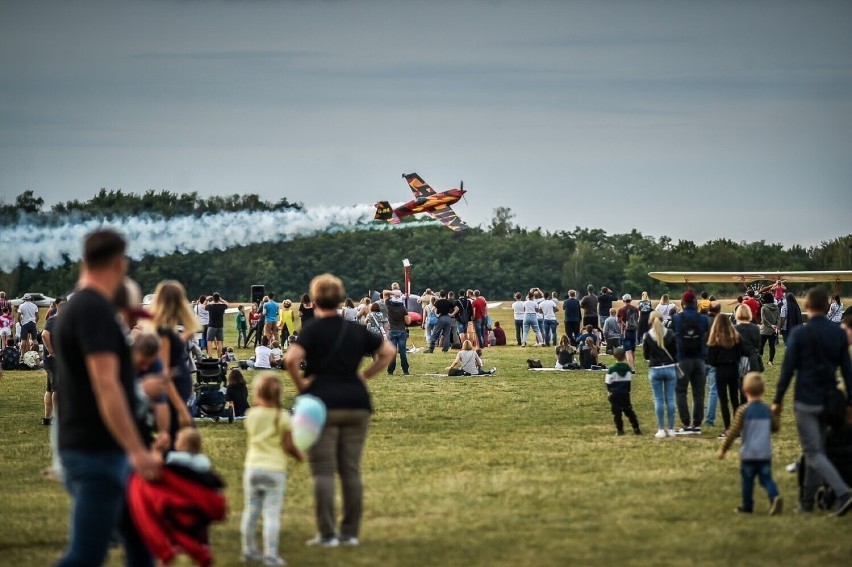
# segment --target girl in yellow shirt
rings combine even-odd
[[[286,485],[286,452],[299,462],[304,461],[305,455],[296,448],[292,440],[289,414],[281,408],[282,386],[278,376],[265,372],[256,378],[253,386],[253,407],[247,411],[245,422],[247,437],[247,450],[244,469],[244,508],[241,520],[241,538],[242,556],[245,561],[261,561],[266,565],[286,565],[285,561],[278,555],[278,545],[280,533],[280,517]],[[262,513],[263,519],[263,554],[259,552],[256,540],[256,529]]]

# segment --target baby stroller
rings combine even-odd
[[[193,404],[193,417],[208,417],[216,421],[227,416],[229,423],[233,423],[234,419],[233,413],[227,406],[225,393],[221,390],[226,381],[226,368],[217,359],[205,359],[197,361],[195,392],[195,398]]]

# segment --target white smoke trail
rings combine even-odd
[[[25,220],[0,228],[0,270],[8,273],[22,263],[35,267],[40,262],[49,269],[81,258],[83,240],[86,234],[98,228],[111,227],[123,233],[129,242],[128,253],[131,258],[138,259],[148,255],[161,256],[177,252],[202,252],[215,249],[223,250],[234,247],[263,242],[280,242],[325,231],[362,230],[383,230],[395,225],[372,221],[376,209],[370,205],[357,205],[348,207],[328,207],[298,210],[222,212],[200,216],[182,216],[165,219],[158,217],[95,218],[74,222],[70,219],[55,219],[50,225],[34,224]],[[433,222],[403,223],[395,227],[420,226]]]

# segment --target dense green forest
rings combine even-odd
[[[181,280],[190,296],[218,291],[229,300],[248,300],[251,284],[262,284],[282,297],[298,298],[314,275],[328,271],[341,276],[353,298],[403,279],[402,259],[410,259],[415,292],[427,287],[453,289],[477,287],[489,298],[506,299],[514,292],[536,286],[549,290],[585,289],[586,284],[607,285],[618,293],[648,291],[653,296],[682,289],[649,279],[648,271],[676,270],[681,271],[820,270],[852,269],[852,233],[810,248],[758,242],[736,242],[723,238],[702,243],[662,237],[655,239],[635,231],[624,234],[607,234],[604,230],[581,228],[552,232],[515,227],[511,210],[498,207],[489,226],[455,234],[438,225],[397,230],[334,232],[277,243],[273,242],[221,250],[144,258],[131,262],[130,274],[148,294],[163,279]],[[149,192],[142,196],[104,190],[89,202],[74,201],[55,205],[50,212],[42,212],[43,202],[30,192],[20,195],[14,205],[0,205],[0,217],[25,210],[26,214],[43,216],[49,223],[51,217],[76,211],[83,214],[117,216],[144,213],[168,216],[227,210],[251,210],[256,206],[299,208],[283,199],[277,204],[265,203],[255,195],[202,199],[197,196]],[[52,269],[22,265],[11,274],[0,274],[0,288],[13,296],[26,290],[62,295],[72,289],[79,270],[76,262]],[[707,284],[707,291],[720,295],[733,295],[742,289],[728,284]]]

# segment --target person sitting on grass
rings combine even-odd
[[[494,346],[506,346],[506,335],[499,321],[495,321],[491,332],[494,336]]]
[[[600,346],[599,337],[595,332],[593,325],[587,325],[584,333],[577,337],[577,343],[580,354],[580,365],[582,369],[600,369],[598,359],[600,351]]]
[[[454,368],[458,367],[463,371],[465,376],[478,375],[492,375],[496,372],[496,368],[492,368],[486,372],[482,367],[482,360],[473,348],[473,343],[469,340],[465,340],[460,351],[451,365],[446,369],[449,371]]]
[[[571,343],[571,339],[567,335],[563,335],[560,340],[559,344],[556,348],[556,353],[557,359],[555,368],[563,370],[578,369],[580,366],[573,360],[577,350]]]
[[[15,370],[18,368],[20,361],[20,351],[16,345],[16,341],[14,337],[10,337],[7,339],[6,346],[0,352],[0,367],[3,370]]]
[[[226,410],[233,413],[235,419],[240,419],[244,418],[246,410],[249,408],[248,393],[246,382],[242,373],[239,369],[232,369],[228,375],[226,389],[226,399],[227,405]]]
[[[761,374],[757,372],[749,372],[742,383],[747,399],[747,404],[738,407],[729,434],[716,455],[722,460],[738,435],[742,436],[741,447],[742,505],[736,508],[736,513],[753,513],[753,498],[754,480],[757,475],[761,485],[767,491],[770,503],[769,515],[781,514],[783,501],[777,486],[772,478],[771,469],[772,450],[771,443],[771,433],[780,430],[780,414],[771,411],[769,406],[761,400],[765,389]]]
[[[617,347],[612,353],[616,363],[608,369],[605,379],[612,414],[617,430],[617,436],[624,436],[624,426],[622,414],[627,417],[636,436],[642,434],[636,414],[632,407],[630,395],[633,372],[627,363],[625,350],[621,347]]]

